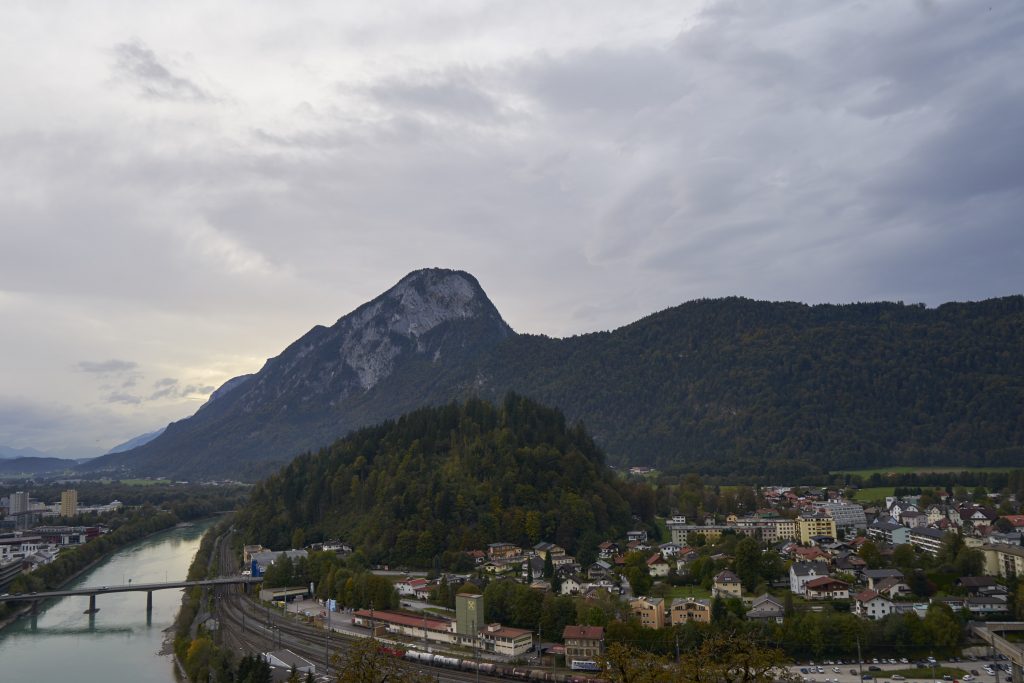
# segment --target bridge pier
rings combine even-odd
[[[1012,683],[1022,683],[1022,671],[1021,667],[1011,660],[1010,664]]]
[[[147,602],[146,607],[147,613],[151,613],[153,608],[153,591],[147,591]]]
[[[89,608],[83,613],[93,615],[100,610],[96,607],[96,594],[89,594]]]

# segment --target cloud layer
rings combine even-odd
[[[473,271],[515,329],[559,335],[613,327],[691,298],[732,294],[813,302],[894,299],[931,303],[1020,293],[1024,243],[1024,76],[1024,6],[943,2],[894,3],[592,2],[414,5],[384,2],[357,9],[316,2],[283,9],[271,3],[221,4],[183,13],[159,6],[110,3],[108,9],[32,4],[0,7],[0,19],[11,29],[0,54],[11,67],[0,74],[9,105],[0,116],[0,317],[21,334],[5,339],[0,367],[2,400],[61,415],[45,441],[68,447],[115,443],[192,412],[211,387],[258,366],[314,324],[331,322],[419,266],[450,266]],[[0,420],[0,444],[41,447],[39,419]]]

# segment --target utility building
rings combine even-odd
[[[458,593],[456,597],[456,632],[461,635],[472,636],[477,636],[481,627],[485,625],[483,595],[472,593]]]

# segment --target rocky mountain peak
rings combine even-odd
[[[362,389],[369,389],[392,371],[394,359],[404,351],[429,352],[437,356],[443,351],[423,340],[425,336],[446,322],[482,319],[488,324],[490,336],[504,338],[512,333],[473,276],[461,271],[434,268],[413,271],[385,293],[339,320],[332,329],[338,337],[341,358],[356,374]]]

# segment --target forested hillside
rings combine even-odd
[[[658,313],[612,332],[559,339],[521,335],[499,346],[484,374],[491,397],[511,389],[563,410],[570,419],[581,419],[613,463],[647,464],[669,469],[731,475],[759,474],[782,481],[827,469],[903,464],[1018,465],[1024,457],[1024,305],[1024,297],[1017,296],[974,303],[946,304],[935,309],[892,303],[810,306],[797,303],[760,302],[739,298],[695,301]]]
[[[278,548],[292,546],[294,529],[301,529],[305,543],[338,537],[356,545],[370,560],[429,566],[434,558],[500,541],[531,545],[542,539],[558,543],[573,552],[580,546],[594,546],[604,537],[625,534],[635,512],[650,521],[654,504],[648,487],[628,485],[604,465],[602,454],[584,430],[568,426],[561,413],[511,394],[497,406],[481,400],[423,409],[376,427],[362,429],[315,454],[303,455],[254,488],[249,504],[237,516],[247,542]]]

